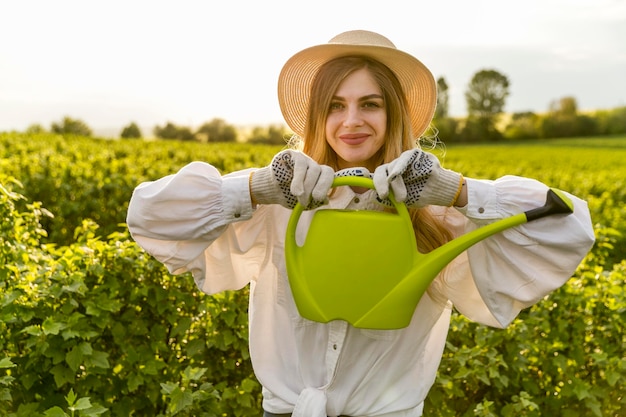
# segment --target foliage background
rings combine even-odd
[[[190,276],[173,276],[132,242],[123,224],[130,194],[138,183],[170,174],[192,160],[206,160],[225,172],[268,163],[281,146],[128,140],[110,141],[76,136],[0,133],[0,371],[0,416],[63,416],[67,415],[140,416],[260,416],[260,387],[253,374],[247,350],[247,290],[210,297],[198,292]],[[450,146],[442,157],[446,166],[476,178],[494,178],[506,174],[529,176],[587,199],[595,225],[597,243],[569,283],[520,315],[508,329],[498,330],[476,325],[455,313],[438,378],[427,399],[426,416],[626,416],[625,386],[626,368],[626,299],[624,291],[626,249],[624,212],[626,137],[589,138],[492,145]]]

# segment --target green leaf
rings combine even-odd
[[[175,383],[171,382],[166,382],[168,383],[161,383],[160,385],[162,389],[161,390],[162,393],[166,394],[170,394],[179,386]]]
[[[30,403],[20,404],[18,407],[17,412],[17,416],[20,417],[25,417],[37,416],[41,415],[36,412],[39,408],[40,404],[37,402],[32,402]]]
[[[60,407],[56,406],[45,411],[44,415],[47,417],[69,417],[69,415],[64,412]]]
[[[101,312],[101,310],[93,303],[86,303],[86,309],[85,311],[87,315],[92,316],[99,316]]]
[[[82,335],[79,331],[72,329],[67,329],[62,332],[62,336],[64,340],[75,338]]]
[[[147,361],[146,361],[143,366],[140,367],[143,373],[147,375],[156,375],[158,372],[158,368],[159,368],[158,364],[155,359],[151,359]]]
[[[49,372],[53,374],[57,388],[61,387],[67,383],[73,383],[75,378],[75,374],[72,370],[60,364],[52,368]]]
[[[73,371],[76,372],[82,362],[83,358],[83,353],[79,346],[75,346],[66,354],[65,361]]]
[[[252,392],[259,387],[259,385],[257,381],[249,378],[247,378],[242,381],[241,385],[241,389],[246,392],[250,393]]]
[[[186,348],[188,356],[194,356],[200,354],[202,354],[205,350],[205,341],[202,339],[194,339],[188,343]]]
[[[0,360],[0,368],[11,368],[16,366],[17,365],[13,363],[9,357],[5,357]]]
[[[78,346],[81,352],[86,356],[88,356],[92,354],[93,350],[91,344],[87,342],[83,342]]]
[[[0,390],[0,403],[5,402],[10,402],[12,401],[12,397],[11,392],[9,388],[3,388],[1,389]]]
[[[86,358],[86,362],[90,365],[100,368],[106,369],[110,368],[110,364],[108,360],[108,354],[104,352],[98,351],[94,351],[91,355]]]
[[[180,334],[183,334],[190,328],[191,324],[191,319],[187,317],[184,317],[179,320],[173,329],[171,333],[170,337],[173,337]]]
[[[573,390],[576,395],[578,400],[581,400],[586,398],[590,396],[590,393],[587,386],[585,384],[581,383],[576,383],[573,388]]]
[[[612,387],[620,380],[621,380],[623,376],[618,372],[614,370],[610,369],[606,371],[606,379],[609,385]]]
[[[205,368],[187,367],[184,372],[184,376],[187,381],[196,381],[198,380],[206,373],[207,369]]]
[[[83,397],[79,399],[78,400],[74,406],[69,407],[70,411],[84,410],[89,408],[92,406],[89,397]]]
[[[472,373],[470,369],[465,367],[461,367],[454,376],[455,379],[463,379],[467,377]]]
[[[125,326],[118,322],[116,322],[113,326],[111,330],[111,332],[114,338],[118,340],[123,341],[127,334],[127,330]]]
[[[71,406],[74,404],[77,398],[77,397],[73,389],[70,389],[70,390],[65,398],[68,405]]]
[[[81,412],[81,416],[97,416],[104,413],[108,411],[108,409],[99,405],[95,405],[90,408]]]
[[[32,336],[39,336],[42,332],[41,327],[37,325],[30,325],[32,326],[28,326],[23,329],[22,332],[26,333]]]
[[[185,410],[185,409],[193,404],[193,397],[191,393],[186,391],[182,391],[180,388],[176,388],[170,395],[170,402],[168,406],[168,411],[174,415],[181,411]]]
[[[57,335],[64,327],[63,323],[55,322],[52,318],[48,318],[43,322],[42,327],[45,335],[50,335],[48,334]]]
[[[131,393],[132,392],[136,391],[139,386],[143,385],[144,381],[143,377],[139,374],[132,373],[128,378],[127,383],[128,389]]]
[[[20,377],[20,380],[23,386],[28,390],[30,390],[33,385],[40,379],[39,375],[38,375],[34,373],[28,373]]]
[[[84,283],[81,281],[75,281],[70,284],[71,285],[66,285],[62,287],[62,290],[66,292],[75,293],[79,292],[82,293],[81,289],[84,289]]]

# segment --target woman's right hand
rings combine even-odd
[[[253,171],[250,175],[250,191],[253,204],[279,204],[292,210],[298,201],[306,209],[315,208],[327,203],[328,193],[334,180],[334,172],[331,167],[319,164],[303,153],[295,150],[284,150],[275,155],[271,163],[266,167]]]

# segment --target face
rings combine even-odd
[[[326,121],[326,140],[337,155],[339,169],[351,167],[366,167],[373,173],[376,162],[374,157],[381,148],[385,140],[387,116],[386,109],[381,89],[366,69],[360,69],[349,75],[339,86],[333,97],[328,117]]]

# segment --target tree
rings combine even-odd
[[[264,127],[258,126],[253,129],[251,134],[248,139],[248,142],[253,143],[275,145],[284,145],[288,141],[289,133],[285,127],[281,125],[269,125],[271,126]]]
[[[158,138],[165,139],[177,139],[178,130],[177,126],[170,122],[167,122],[165,126],[161,127],[157,125],[153,130],[154,135]]]
[[[90,128],[82,121],[78,119],[72,119],[71,117],[65,116],[60,123],[52,123],[51,128],[51,132],[53,133],[65,135],[92,136],[92,132]]]
[[[442,141],[452,141],[456,140],[458,124],[458,121],[450,117],[449,116],[449,89],[444,77],[437,78],[437,105],[432,125],[436,129],[437,135]]]
[[[25,133],[30,135],[35,134],[46,133],[46,132],[45,128],[40,124],[37,123],[29,125],[25,131]]]
[[[598,121],[586,115],[579,115],[577,102],[574,97],[568,96],[562,98],[557,101],[551,101],[549,108],[549,112],[542,122],[541,129],[543,137],[557,137],[588,136],[593,135],[598,133]]]
[[[519,112],[513,114],[510,121],[504,131],[504,136],[509,139],[535,139],[539,137],[540,116],[532,112]]]
[[[136,123],[132,122],[130,124],[123,129],[120,135],[121,138],[141,138],[142,136],[141,130],[139,128]]]
[[[549,108],[549,112],[552,114],[564,117],[576,117],[578,109],[577,101],[574,97],[568,96],[551,102]]]
[[[594,117],[597,121],[598,127],[598,134],[606,135],[621,134],[626,133],[626,106],[622,106],[611,110],[599,110],[595,112]]]
[[[164,127],[156,126],[153,131],[154,135],[158,138],[165,139],[179,140],[186,141],[195,139],[195,136],[188,127],[180,127],[170,122],[168,122]]]
[[[196,135],[204,141],[211,142],[237,142],[237,130],[234,126],[227,124],[223,119],[215,118],[211,121],[205,123],[196,131]]]
[[[443,77],[439,77],[437,80],[437,105],[435,115],[435,119],[440,119],[448,117],[449,109],[449,98],[448,85]]]
[[[497,121],[497,117],[503,112],[506,99],[509,94],[509,81],[506,76],[494,70],[481,70],[474,75],[465,94],[468,112],[468,117],[464,133],[468,139],[473,140],[480,139],[484,140],[491,139],[499,139],[503,136],[495,127]]]
[[[494,70],[481,70],[474,75],[465,94],[468,110],[468,115],[483,118],[491,118],[503,112],[506,99],[509,94],[509,81],[506,76]]]

